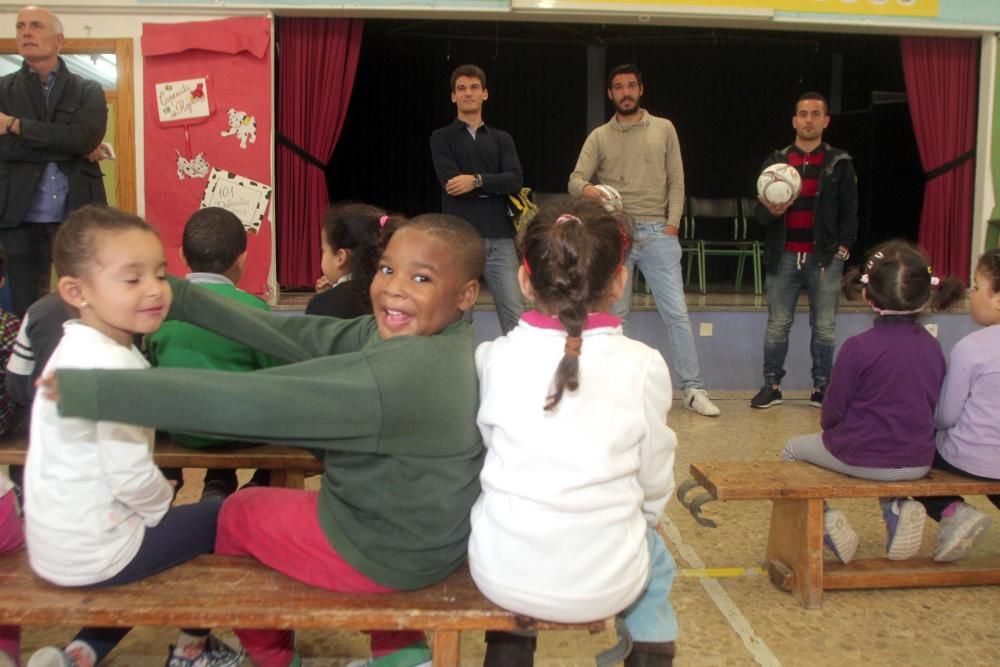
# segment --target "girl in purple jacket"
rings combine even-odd
[[[875,313],[874,327],[845,341],[837,355],[822,408],[821,433],[795,437],[787,442],[781,456],[786,460],[801,460],[852,476],[881,481],[900,481],[921,478],[929,471],[935,452],[934,412],[945,373],[945,359],[938,341],[918,323],[919,314],[927,308],[942,310],[961,297],[963,288],[959,280],[935,278],[925,253],[909,242],[895,239],[875,247],[864,264],[848,271],[844,277],[844,297],[865,299]],[[881,498],[880,503],[886,525],[888,559],[900,560],[912,557],[919,550],[926,513],[921,503],[903,498]],[[858,537],[842,511],[826,508],[824,515],[824,542],[842,562],[849,563],[858,547]]]

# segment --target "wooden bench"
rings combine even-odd
[[[323,472],[323,464],[305,449],[273,445],[258,445],[240,449],[222,448],[191,449],[177,444],[165,436],[157,437],[154,449],[154,459],[160,467],[222,469],[262,469],[271,471],[271,485],[292,488],[303,488],[306,474]],[[23,465],[26,458],[28,439],[26,434],[0,441],[0,465],[8,464]]]
[[[693,480],[677,489],[681,501],[701,523],[714,525],[699,517],[700,508],[707,499],[727,500],[769,500],[773,502],[765,566],[774,585],[793,594],[805,608],[820,608],[823,590],[1000,584],[1000,559],[966,560],[939,564],[926,558],[897,561],[882,559],[855,560],[848,564],[824,562],[823,525],[824,500],[836,498],[978,495],[1000,494],[1000,482],[988,482],[934,470],[924,479],[902,482],[878,482],[854,478],[802,462],[727,462],[693,463],[690,468]],[[688,502],[684,497],[695,482],[707,491],[707,495]]]
[[[434,667],[457,667],[460,663],[460,633],[465,630],[570,630],[603,631],[613,627],[612,619],[579,624],[562,624],[539,621],[506,611],[486,600],[476,588],[465,565],[438,585],[415,591],[381,595],[354,595],[330,592],[303,584],[245,557],[207,555],[132,584],[105,588],[60,588],[44,582],[30,571],[25,551],[0,555],[0,624],[43,625],[263,628],[269,629],[414,630],[430,632]]]

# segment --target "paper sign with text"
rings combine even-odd
[[[272,190],[270,186],[256,182],[233,173],[213,168],[210,173],[201,203],[199,208],[221,207],[235,214],[242,222],[248,233],[256,234],[260,228],[270,200]]]
[[[213,110],[209,94],[209,76],[199,78],[174,81],[155,84],[155,90],[160,124],[166,126],[192,124],[203,122],[209,118]]]

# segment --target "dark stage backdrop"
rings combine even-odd
[[[794,140],[791,119],[794,101],[802,91],[816,90],[839,102],[824,138],[854,154],[860,179],[860,242],[854,255],[876,242],[897,235],[915,239],[924,184],[905,100],[873,105],[873,92],[880,101],[905,92],[897,38],[890,36],[849,35],[567,24],[367,20],[356,84],[342,138],[326,171],[331,200],[361,200],[410,215],[440,209],[440,191],[433,175],[427,142],[431,131],[452,121],[456,111],[450,100],[449,76],[454,66],[471,61],[486,69],[490,97],[485,106],[485,121],[513,134],[528,186],[543,192],[563,192],[586,133],[586,45],[605,44],[607,67],[632,60],[645,72],[645,108],[674,121],[682,144],[688,194],[713,197],[751,195],[759,168],[767,153]]]

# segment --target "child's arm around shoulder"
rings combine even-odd
[[[370,318],[346,320],[307,316],[288,316],[264,311],[215,294],[197,285],[171,276],[169,279],[174,297],[168,318],[185,321],[209,330],[287,362],[296,362],[327,355],[358,351],[366,343],[374,326]]]
[[[639,445],[640,455],[639,482],[644,491],[643,513],[649,526],[655,527],[660,519],[664,508],[674,490],[674,480],[673,471],[677,441],[676,434],[667,425],[667,416],[672,400],[672,386],[667,365],[660,353],[651,349],[644,379],[643,408],[648,426],[647,432]]]

